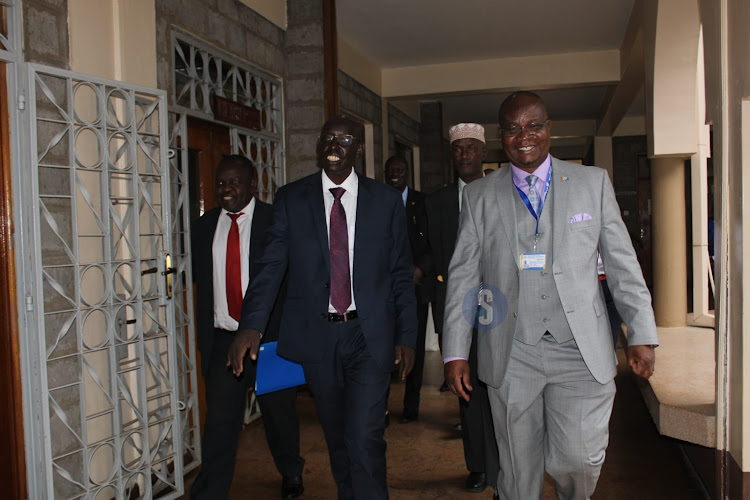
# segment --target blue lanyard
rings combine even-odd
[[[536,240],[539,235],[539,219],[543,210],[548,190],[550,185],[552,168],[550,165],[543,194],[541,200],[538,215],[534,210],[527,196],[523,191],[523,190],[514,184],[523,202],[536,221],[535,239],[534,250],[536,247]],[[535,187],[530,187],[530,189],[535,189]]]

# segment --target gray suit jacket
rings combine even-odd
[[[545,210],[552,210],[553,226],[552,246],[553,260],[551,271],[568,321],[581,354],[593,376],[601,383],[611,380],[616,372],[616,359],[597,273],[597,251],[601,252],[606,268],[607,278],[616,306],[628,328],[628,340],[631,345],[658,344],[650,296],[628,234],[620,215],[613,188],[605,170],[552,159],[551,189],[554,193],[552,202]],[[518,304],[520,271],[515,197],[519,196],[513,184],[511,167],[504,167],[494,174],[473,182],[464,189],[458,236],[449,271],[443,340],[443,356],[468,358],[472,337],[472,325],[465,319],[462,309],[464,294],[481,283],[500,290],[507,300],[508,310],[505,319],[491,329],[480,329],[478,336],[478,377],[490,386],[500,387],[503,382],[514,337],[518,316],[532,310],[536,304]],[[574,217],[587,220],[571,222]]]

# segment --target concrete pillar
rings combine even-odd
[[[315,152],[317,137],[325,120],[325,77],[323,0],[288,0],[287,5],[287,30],[284,50],[288,60],[285,99],[287,145],[286,152],[286,182],[291,182],[317,171]]]
[[[613,163],[612,140],[612,136],[596,136],[594,139],[594,164],[598,167],[606,169],[610,177],[610,181],[614,182],[613,171]]]
[[[421,118],[419,140],[420,145],[421,183],[422,190],[428,193],[433,192],[450,182],[450,176],[445,174],[449,172],[445,168],[445,159],[443,155],[443,141],[442,104],[438,101],[425,101],[420,103],[420,114]]]
[[[652,219],[654,309],[657,326],[664,327],[672,327],[685,326],[687,322],[687,291],[685,174],[684,159],[677,157],[663,157],[651,159],[652,195],[653,212]]]

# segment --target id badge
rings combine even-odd
[[[526,254],[520,254],[520,264],[521,270],[544,270],[546,265],[546,253],[528,253]]]

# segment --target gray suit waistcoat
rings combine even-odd
[[[515,332],[515,339],[529,345],[536,345],[547,330],[559,344],[571,340],[573,335],[564,311],[551,270],[553,266],[552,237],[554,229],[551,215],[553,204],[553,190],[549,188],[539,225],[540,232],[535,251],[533,247],[533,241],[536,228],[536,221],[527,208],[517,192],[515,197],[518,243],[518,247],[521,253],[544,253],[546,257],[545,271],[533,270],[521,270],[519,277],[518,317]]]

